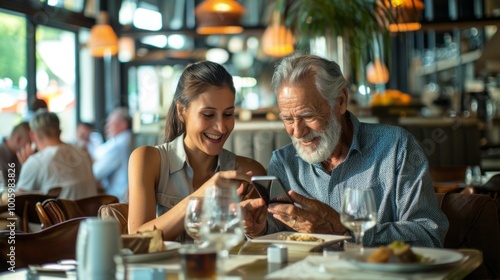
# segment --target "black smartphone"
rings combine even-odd
[[[253,176],[251,179],[252,184],[261,197],[262,197],[268,206],[271,203],[287,203],[292,204],[294,203],[283,186],[281,182],[278,177],[272,176]]]

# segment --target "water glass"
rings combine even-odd
[[[363,237],[365,232],[376,225],[377,219],[377,210],[375,204],[374,195],[372,189],[352,188],[345,188],[342,199],[340,216],[342,224],[353,232],[356,246],[363,250]]]
[[[201,231],[201,235],[202,239],[215,245],[219,253],[219,256],[224,259],[228,256],[229,250],[243,240],[244,236],[242,217],[242,213],[239,202],[240,202],[235,187],[228,187],[210,186],[205,192],[205,197],[203,203],[203,209]]]
[[[188,202],[184,222],[185,229],[188,235],[193,239],[195,243],[199,244],[202,240],[201,241],[200,229],[202,216],[203,204],[203,197],[191,197]]]

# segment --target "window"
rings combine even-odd
[[[73,140],[76,130],[75,91],[76,93],[75,80],[76,70],[75,63],[76,59],[75,54],[75,33],[45,26],[38,26],[36,30],[37,35],[36,50],[37,67],[36,72],[37,98],[45,100],[48,106],[49,111],[57,113],[60,119],[62,132],[61,138],[66,141]]]
[[[0,123],[9,125],[0,125],[0,136],[4,136],[10,134],[13,125],[19,123],[26,114],[27,108],[27,94],[26,89],[27,85],[26,72],[26,21],[24,17],[6,13],[0,11],[0,36],[3,40],[0,40],[0,75]]]

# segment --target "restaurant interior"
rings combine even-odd
[[[498,223],[500,216],[500,173],[500,51],[500,0],[377,0],[355,1],[359,7],[346,0],[163,0],[1,0],[0,6],[0,137],[7,137],[14,126],[30,114],[30,105],[37,99],[44,99],[50,112],[55,112],[61,120],[61,140],[69,142],[75,141],[78,122],[94,123],[94,136],[105,142],[105,125],[107,116],[118,107],[128,108],[132,121],[133,147],[164,143],[165,120],[180,74],[188,64],[203,60],[209,60],[222,64],[233,77],[236,90],[235,128],[224,147],[237,154],[255,159],[267,169],[273,151],[291,142],[279,117],[277,102],[270,85],[275,65],[281,58],[295,51],[313,53],[337,62],[350,85],[349,111],[363,122],[402,126],[414,135],[427,156],[434,188],[438,194],[484,194],[496,201],[496,207],[481,209],[485,223],[492,222],[483,215],[493,215]],[[449,218],[460,212],[457,201],[442,200],[441,204],[458,235],[449,241],[447,248],[463,249],[468,261],[432,274],[417,274],[423,277],[473,279],[484,265],[500,274],[498,265],[500,253],[469,244],[464,239],[491,228],[475,224],[474,230],[457,224],[477,223],[476,218]],[[257,259],[258,266],[245,265],[226,272],[247,279],[259,279],[272,273],[266,262]],[[40,219],[40,213],[29,213],[29,202],[15,208],[24,223],[18,230],[29,232],[28,222],[48,223],[46,227],[69,220],[52,221]],[[20,242],[27,242],[24,250],[20,244],[17,255],[30,254],[33,245],[51,251],[50,242],[40,246],[32,237],[18,234]],[[77,216],[96,216],[101,205],[119,202],[112,199],[81,206]],[[54,262],[66,258],[75,260],[75,253],[54,248],[54,258],[43,257],[44,262]],[[481,182],[474,186],[467,182],[468,172],[473,165],[479,167]],[[68,242],[76,244],[76,231],[73,223],[66,230]],[[487,237],[488,242],[500,244],[500,235]],[[54,239],[65,239],[60,229],[52,234]],[[304,258],[289,255],[290,264]],[[258,246],[247,250],[252,253],[266,249]],[[58,197],[54,194],[44,194],[45,199]],[[15,205],[25,203],[21,197]],[[41,253],[33,256],[34,264]],[[18,264],[28,266],[30,261]]]

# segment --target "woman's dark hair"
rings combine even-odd
[[[216,87],[220,88],[227,87],[235,94],[235,90],[232,77],[222,65],[209,61],[202,61],[188,65],[184,70],[179,80],[174,96],[173,101],[167,114],[165,130],[165,138],[166,142],[170,142],[185,132],[185,127],[183,123],[180,119],[176,108],[176,104],[181,104],[184,108],[188,108],[191,102],[202,93],[206,92],[208,87]]]

